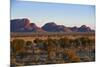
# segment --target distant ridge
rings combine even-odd
[[[44,30],[48,32],[73,32],[71,30],[63,25],[58,25],[53,22],[48,22],[50,23],[46,23],[42,28]]]
[[[93,30],[89,27],[85,25],[83,25],[80,27],[75,26],[73,27],[67,27],[63,25],[58,25],[54,22],[51,22],[47,23],[43,26],[41,28],[36,25],[35,23],[31,23],[29,19],[25,18],[21,19],[14,19],[10,21],[11,23],[11,32],[67,32],[65,33],[74,32],[94,32],[94,30]]]
[[[15,19],[11,20],[11,32],[43,32],[45,31],[40,28],[41,27],[36,26],[36,24],[34,23],[30,23],[30,21],[26,18],[22,19]]]

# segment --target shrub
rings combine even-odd
[[[80,58],[78,57],[74,51],[70,50],[66,50],[65,52],[66,56],[68,56],[70,62],[80,62]]]
[[[66,47],[69,48],[71,47],[70,40],[70,38],[69,40],[66,36],[65,38],[61,38],[59,41],[61,45],[61,47],[66,48]]]
[[[32,45],[32,41],[26,41],[26,46],[28,46]]]
[[[18,52],[23,51],[25,45],[25,41],[22,39],[14,39],[12,42],[11,48],[12,46],[13,48],[13,49],[15,52],[14,53]]]

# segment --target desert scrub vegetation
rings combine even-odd
[[[95,61],[95,40],[96,39],[82,36],[80,37],[73,38],[65,37],[60,37],[55,39],[50,37],[48,37],[45,39],[43,39],[37,38],[30,41],[27,41],[23,39],[14,39],[10,42],[11,46],[10,44],[11,50],[11,66],[27,65],[31,65],[46,64],[50,64],[65,63],[80,62]]]

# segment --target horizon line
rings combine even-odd
[[[80,27],[84,25],[91,28],[93,30],[95,30],[95,26],[93,29],[91,26],[85,24],[77,25],[72,26],[74,25],[70,26],[68,26],[64,24],[59,24],[55,21],[51,21],[47,22],[41,26],[36,24],[38,23],[36,22],[31,22],[31,21],[30,18],[14,18],[12,19],[11,17],[10,21],[13,20],[18,19],[22,20],[20,19],[28,19],[30,22],[28,23],[35,23],[36,25],[37,26],[41,28],[42,27],[46,24],[49,23],[55,23],[57,25],[63,25],[67,27]]]

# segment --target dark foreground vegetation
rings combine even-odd
[[[20,66],[33,65],[48,64],[54,64],[67,63],[82,62],[86,62],[95,61],[95,38],[84,37],[84,36],[74,38],[70,38],[67,36],[65,37],[59,37],[56,39],[51,38],[49,37],[45,39],[35,38],[34,40],[30,41],[25,41],[25,39],[14,39],[10,42],[11,44],[11,66]]]

